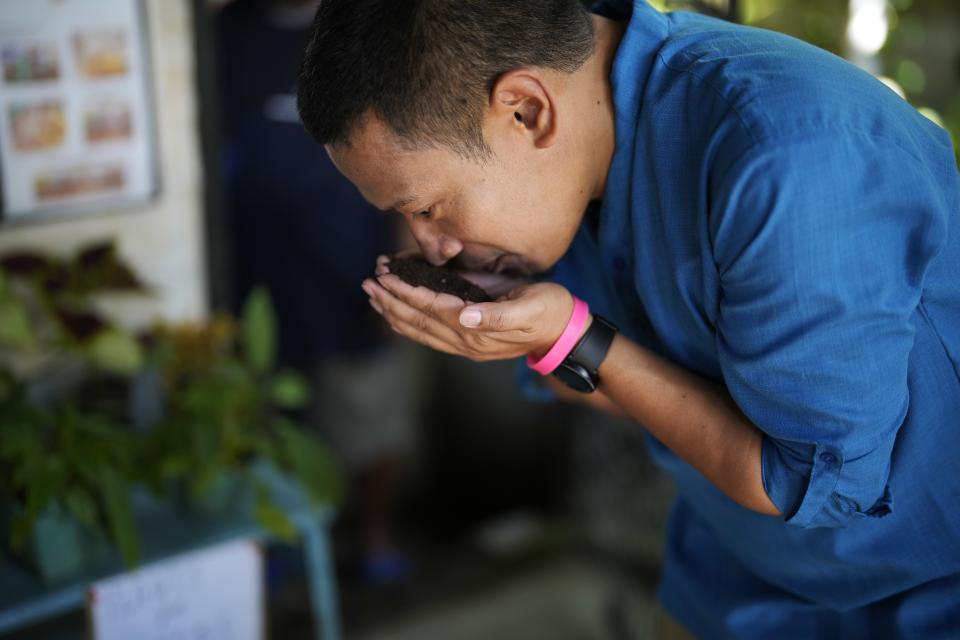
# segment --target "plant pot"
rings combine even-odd
[[[92,567],[99,566],[115,560],[120,556],[104,533],[82,524],[58,503],[54,503],[40,514],[23,548],[18,551],[9,550],[10,554],[48,585],[65,581],[83,574]],[[11,520],[12,509],[6,509],[4,519],[8,525]]]
[[[120,553],[104,531],[92,528],[84,524],[58,502],[54,502],[41,513],[22,549],[15,551],[10,548],[8,539],[4,538],[2,542],[9,555],[49,585],[63,582],[87,573],[122,564]],[[158,496],[142,485],[130,488],[131,506],[135,519],[173,513],[170,500]],[[16,509],[5,504],[0,510],[0,526],[8,533]]]

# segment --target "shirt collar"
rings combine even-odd
[[[600,8],[608,13],[601,14],[612,19],[625,20],[629,22],[613,62],[611,77],[617,122],[617,142],[622,142],[621,132],[631,135],[636,125],[636,118],[642,105],[642,98],[646,83],[658,53],[669,33],[668,17],[651,6],[644,0],[602,0]]]

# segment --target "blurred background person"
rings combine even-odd
[[[333,448],[348,478],[346,507],[338,552],[349,557],[363,581],[378,583],[403,579],[409,567],[398,547],[392,528],[393,508],[405,460],[413,447],[416,427],[413,377],[408,372],[410,350],[393,342],[376,322],[358,283],[370,274],[377,255],[393,251],[395,226],[366,202],[333,166],[324,150],[307,137],[297,116],[294,82],[306,34],[319,0],[236,0],[227,4],[217,16],[223,145],[222,165],[227,216],[232,232],[233,305],[236,311],[252,287],[263,282],[268,288],[277,311],[282,361],[303,371],[314,383],[312,406],[305,418]]]

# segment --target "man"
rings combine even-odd
[[[836,57],[789,38],[685,13],[661,14],[643,2],[604,2],[587,15],[576,0],[326,0],[320,7],[301,70],[298,102],[305,125],[371,204],[403,215],[429,261],[492,272],[561,275],[568,286],[546,281],[517,287],[493,303],[474,304],[401,283],[384,259],[362,288],[395,331],[436,349],[480,360],[527,356],[540,371],[554,370],[595,404],[625,413],[646,429],[652,456],[677,482],[679,494],[671,519],[659,598],[669,613],[700,637],[948,637],[960,627],[960,278],[960,183],[948,136],[874,79]],[[595,314],[585,314],[571,293],[588,301]]]

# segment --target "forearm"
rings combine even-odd
[[[737,503],[760,513],[779,514],[763,488],[761,468],[762,434],[747,420],[724,392],[711,386],[709,382],[663,360],[618,334],[599,370],[600,390],[611,400]],[[516,287],[509,296],[497,302],[465,305],[456,297],[409,285],[393,274],[384,273],[362,283],[375,309],[380,312],[397,332],[438,350],[480,360],[510,359],[526,353],[541,357],[556,343],[564,328],[557,320],[570,318],[570,292],[558,284],[545,282]],[[547,309],[564,309],[564,313],[546,314]]]
[[[580,393],[568,387],[553,376],[546,376],[547,383],[560,401],[582,404],[617,417],[625,418],[629,417],[620,406],[610,399],[600,388],[589,394]]]
[[[779,515],[779,511],[767,495],[762,483],[761,460],[762,433],[741,412],[726,392],[704,379],[671,363],[618,334],[599,370],[600,389],[631,417],[643,425],[657,439],[696,469],[732,500],[749,509],[769,515]]]

